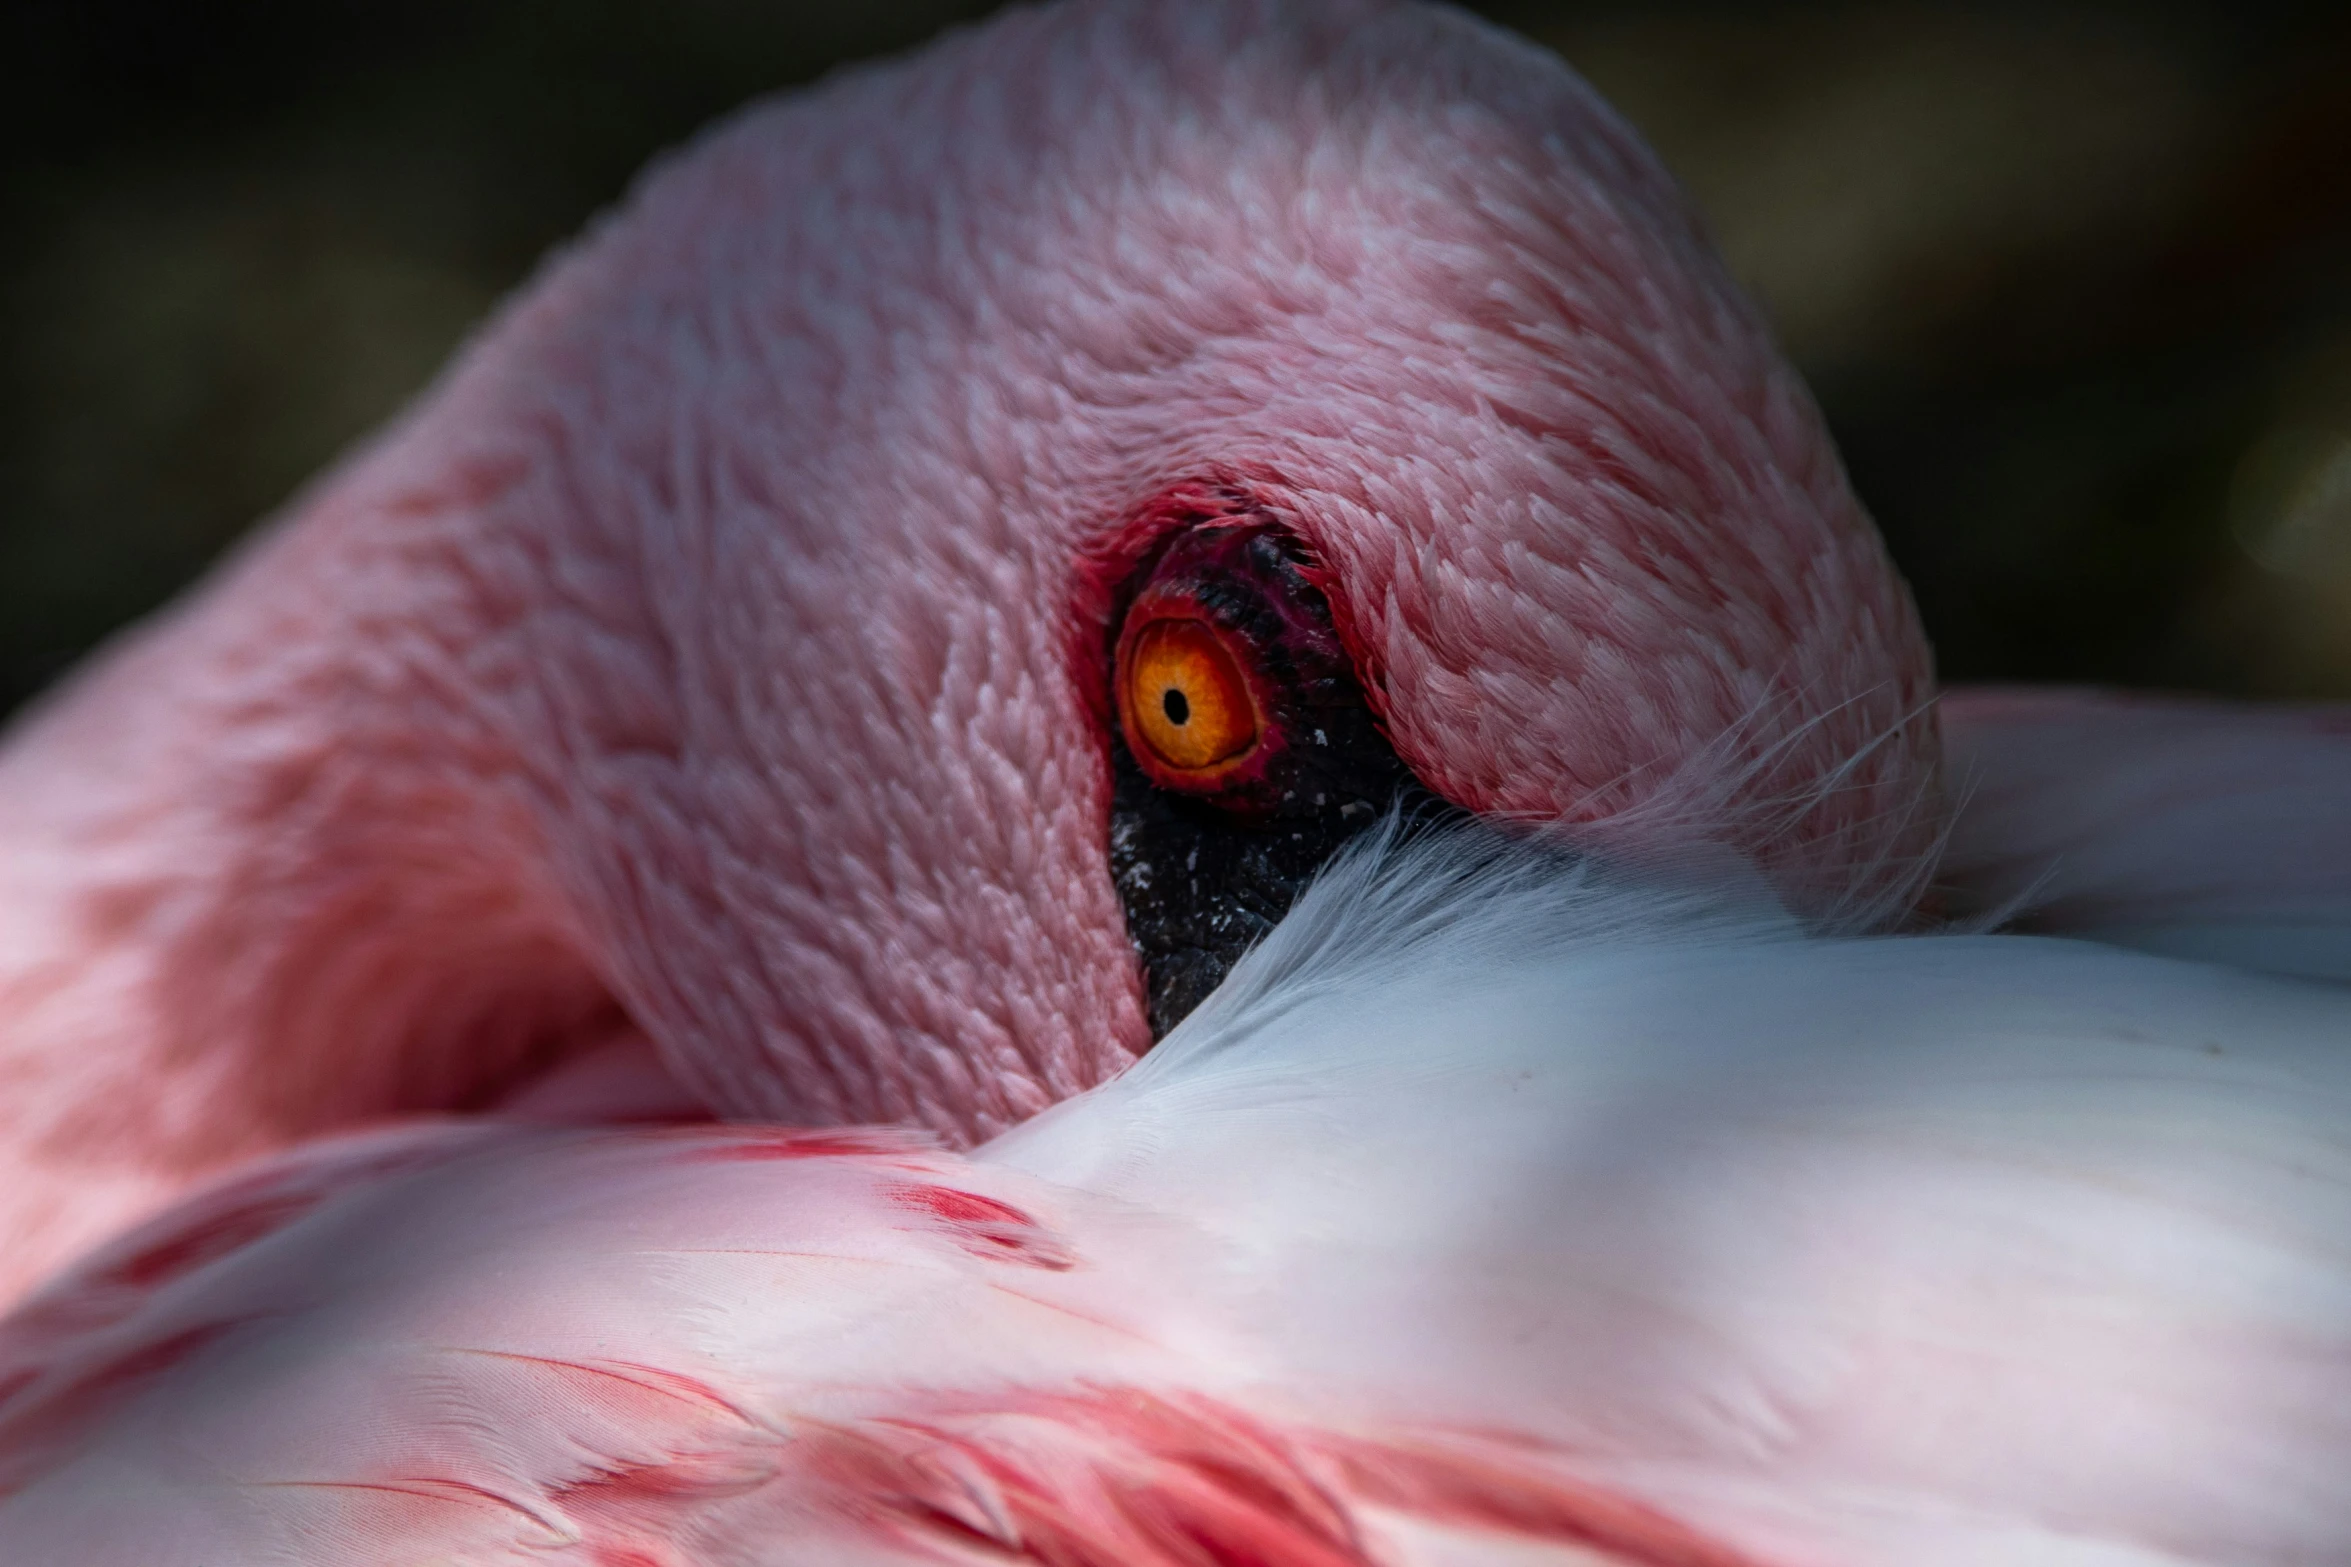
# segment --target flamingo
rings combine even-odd
[[[24,1303],[0,1330],[0,1536],[26,1561],[1135,1562],[2327,1562],[2347,1548],[2347,1094],[2338,718],[1994,692],[1935,705],[1925,640],[1807,398],[1640,142],[1555,60],[1466,18],[1409,3],[1229,3],[1026,11],[735,120],[671,161],[499,316],[422,404],[183,604],[49,702],[0,755],[7,1270]],[[2017,920],[2075,939],[1930,930],[1949,916]]]

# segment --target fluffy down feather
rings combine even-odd
[[[893,1136],[730,1128],[581,1132],[428,1129],[312,1155],[129,1241],[45,1295],[0,1339],[0,1528],[17,1562],[786,1564],[859,1562],[1804,1564],[2302,1564],[2351,1553],[2351,1092],[2351,999],[2338,989],[2034,937],[1817,938],[1762,903],[1457,836],[1375,848],[1341,865],[1193,1020],[1129,1074],[964,1157]]]

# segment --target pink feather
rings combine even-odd
[[[0,1542],[26,1562],[1128,1563],[2162,1566],[2336,1562],[2351,1548],[2351,1114],[2344,991],[2117,947],[2346,974],[2340,717],[1982,694],[1956,702],[1949,817],[1925,643],[1807,398],[1638,139],[1556,61],[1451,12],[1380,0],[1097,4],[1012,13],[918,57],[749,111],[676,156],[490,325],[421,406],[328,478],[200,592],[60,692],[0,758],[0,1290],[33,1292],[0,1329]],[[1438,793],[1586,850],[1575,864],[1444,841],[1343,863],[1195,1017],[1151,1055],[1108,859],[1104,646],[1117,585],[1171,525],[1238,506],[1277,518],[1309,550],[1338,635],[1399,754]],[[1906,934],[1934,878],[1952,909],[2105,940]]]
[[[1470,859],[1455,841],[1342,864],[1208,1006],[1133,1072],[966,1156],[900,1134],[723,1127],[587,1131],[435,1126],[322,1148],[239,1182],[82,1265],[0,1333],[0,1530],[30,1561],[1283,1563],[1604,1562],[1714,1567],[1862,1567],[1862,1563],[2279,1564],[2326,1561],[2351,1542],[2351,1290],[2350,995],[2076,943],[2009,937],[1812,938],[1768,905],[1540,860]]]

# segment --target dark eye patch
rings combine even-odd
[[[1162,1038],[1219,984],[1244,951],[1273,928],[1324,863],[1402,797],[1421,815],[1440,804],[1422,790],[1384,735],[1333,627],[1329,604],[1309,579],[1304,554],[1284,530],[1264,519],[1212,522],[1175,534],[1139,572],[1128,596],[1130,615],[1172,606],[1214,622],[1249,659],[1270,740],[1247,772],[1205,795],[1155,783],[1117,732],[1112,737],[1111,865],[1133,945],[1143,963],[1152,1036]],[[1185,721],[1170,705],[1169,721]]]

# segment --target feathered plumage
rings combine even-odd
[[[1379,0],[1096,2],[1016,12],[924,55],[749,112],[679,156],[484,333],[429,399],[200,594],[63,693],[0,753],[0,1295],[68,1266],[0,1327],[0,1559],[19,1564],[688,1567],[1031,1562],[1042,1566],[2335,1567],[2351,1548],[2351,990],[2067,940],[1945,932],[2019,913],[2046,928],[2307,975],[2351,975],[2351,858],[2336,720],[1977,700],[1957,708],[1962,767],[1945,791],[1924,639],[1803,391],[1638,139],[1558,63],[1452,12]],[[1182,602],[1238,713],[1261,652],[1353,714],[1376,773],[1528,834],[1387,833],[1338,866],[1157,1050],[1111,842],[1134,731],[1121,616]],[[1186,535],[1246,525],[1270,564],[1240,576],[1154,577]],[[703,1112],[834,1124],[550,1127]],[[1134,859],[1170,902],[1193,865]],[[1291,639],[1249,643],[1238,603]]]
[[[1901,1563],[2242,1564],[2329,1562],[2351,1543],[2351,1098],[2351,994],[2075,943],[2016,937],[1815,938],[1766,904],[1442,835],[1343,862],[1202,1012],[1131,1073],[962,1158],[902,1136],[723,1128],[559,1133],[433,1128],[308,1156],[93,1260],[15,1325],[0,1360],[0,1533],[41,1562],[1120,1563],[1619,1562],[1704,1567]]]

